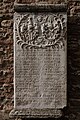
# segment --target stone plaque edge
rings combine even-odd
[[[15,3],[14,6],[14,11],[19,12],[37,12],[35,11],[40,12],[67,12],[67,5],[65,4],[19,4]]]
[[[46,118],[51,117],[58,118],[62,116],[62,108],[60,109],[46,109],[48,110],[44,109],[45,110],[41,109],[25,109],[19,110],[21,109],[16,109],[14,108],[10,113],[10,115],[9,113],[10,118],[16,117],[17,116],[23,118]],[[34,7],[37,5],[33,5],[23,4],[25,5],[21,4],[22,5],[18,4],[15,4],[14,7],[15,12],[32,12],[30,11],[36,12],[37,8],[39,13],[40,11],[43,12],[62,12],[66,13],[67,12],[67,8],[66,4],[60,5],[53,5],[55,4],[47,5],[49,4],[45,5],[40,5],[42,4],[38,5],[36,6],[38,7]],[[63,108],[66,107],[65,105]],[[15,76],[14,77],[15,79]]]

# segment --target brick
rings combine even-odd
[[[12,23],[9,22],[12,21],[13,15],[13,4],[15,0],[0,0],[0,20],[1,24],[0,29],[0,46],[4,46],[5,50],[4,51],[3,47],[0,47],[0,92],[1,96],[0,105],[1,103],[0,108],[3,111],[0,111],[0,120],[10,120],[9,117],[9,112],[12,108],[13,106],[12,102],[13,90],[13,86],[9,86],[8,89],[8,93],[6,93],[7,91],[3,89],[2,85],[13,83],[13,62],[11,57],[13,56],[13,38],[12,40],[13,27],[10,27]],[[77,16],[80,12],[80,1],[78,0],[68,0],[68,17],[69,15],[68,24],[68,60],[68,94],[68,98],[72,98],[70,99],[72,100],[68,101],[69,107],[70,110],[71,105],[73,105],[73,108],[70,112],[68,109],[68,113],[67,114],[65,109],[65,114],[63,118],[59,119],[60,120],[80,120],[80,111],[79,113],[76,109],[74,114],[73,111],[75,109],[74,106],[79,105],[80,103],[79,98],[80,100],[80,61],[80,45],[79,41],[80,39],[80,35],[79,30],[80,32],[79,24],[80,26],[80,20],[79,16]],[[65,0],[45,0],[49,3],[64,3]],[[35,2],[35,0],[17,0],[18,3],[28,3]],[[9,67],[11,71],[10,72],[9,71],[7,76],[5,76],[4,71],[8,69]],[[8,104],[4,103],[5,104],[1,104],[7,99],[8,99]],[[36,0],[37,3],[41,2],[41,0]],[[5,61],[5,59],[7,55],[7,59]],[[15,120],[19,120],[17,117]],[[73,17],[76,15],[76,18]],[[6,22],[7,20],[7,24]],[[71,102],[72,104],[70,104]],[[77,86],[74,86],[75,85]]]
[[[12,23],[12,21],[10,20],[4,20],[1,22],[1,26],[4,27],[11,27]]]
[[[0,64],[2,64],[2,60],[0,58]]]
[[[14,0],[3,0],[4,3],[10,3],[16,1]]]

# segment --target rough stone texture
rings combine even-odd
[[[69,115],[69,119],[74,120],[78,120],[80,119],[79,115],[80,117],[80,93],[79,95],[80,91],[80,56],[79,58],[80,52],[80,10],[79,12],[80,6],[80,2],[78,1],[79,2],[74,1],[76,2],[69,2],[68,5],[68,36],[67,34],[68,38],[68,105],[70,112],[69,110],[69,114],[72,113],[72,115]]]
[[[63,109],[63,117],[62,117],[59,119],[56,120],[80,120],[80,23],[79,10],[76,11],[71,9],[76,9],[76,7],[79,9],[80,5],[80,1],[79,0],[75,0],[76,1],[74,2],[69,2],[68,5],[68,15],[70,15],[68,18],[68,107]],[[13,1],[15,0],[0,0],[0,120],[10,120],[8,115],[11,110],[13,106],[13,31],[12,24],[10,28],[6,27],[5,28],[1,26],[1,22],[4,20],[13,20]],[[7,10],[4,6],[7,4],[11,6],[7,6]],[[22,119],[16,118],[16,120],[20,120]],[[71,1],[75,1],[73,0],[71,0]],[[75,16],[76,14],[76,18]],[[15,120],[14,118],[13,120]]]
[[[13,6],[14,0],[13,1],[5,0],[0,0],[0,120],[9,120],[9,113],[13,107]]]
[[[67,12],[67,5],[65,4],[35,4],[37,5],[33,4],[21,4],[15,3],[14,8],[15,12],[20,12],[18,13],[23,12],[36,12],[37,10],[37,14],[39,12],[51,12],[56,13],[59,12],[57,13],[62,12]]]
[[[68,10],[68,16],[69,14],[71,18],[71,15],[73,18],[74,14],[76,16],[80,15],[80,2],[78,0],[77,2],[73,1],[74,2],[68,2],[68,7],[69,5]]]
[[[15,104],[14,108],[17,110],[17,114],[18,114],[18,110],[23,111],[21,112],[22,116],[23,114],[27,116],[28,117],[34,116],[35,117],[39,116],[40,117],[48,117],[61,116],[60,108],[61,109],[63,109],[66,105],[67,100],[66,99],[66,79],[67,81],[66,74],[66,42],[67,44],[66,35],[66,27],[67,17],[66,12],[54,13],[50,12],[46,13],[39,13],[32,12],[30,13],[15,13],[14,16],[14,31],[15,51],[15,67],[14,65],[15,71]],[[45,5],[44,8],[46,7]],[[54,29],[54,34],[53,32]],[[16,116],[16,111],[15,114]]]
[[[42,3],[55,4],[60,4],[68,2],[65,0],[16,0],[17,3]]]

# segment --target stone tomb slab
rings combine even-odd
[[[15,12],[14,17],[14,110],[11,111],[10,116],[14,116],[29,117],[27,118],[34,117],[42,117],[40,118],[49,117],[60,117],[62,114],[61,109],[62,109],[66,106],[67,102],[67,90],[66,85],[67,87],[67,40],[66,35],[67,17],[66,12],[39,12],[31,12],[31,11],[26,12]]]

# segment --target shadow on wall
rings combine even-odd
[[[68,20],[68,103],[69,107],[73,110],[71,111],[76,111],[78,110],[80,114],[80,16],[72,16],[74,17],[69,17]]]

